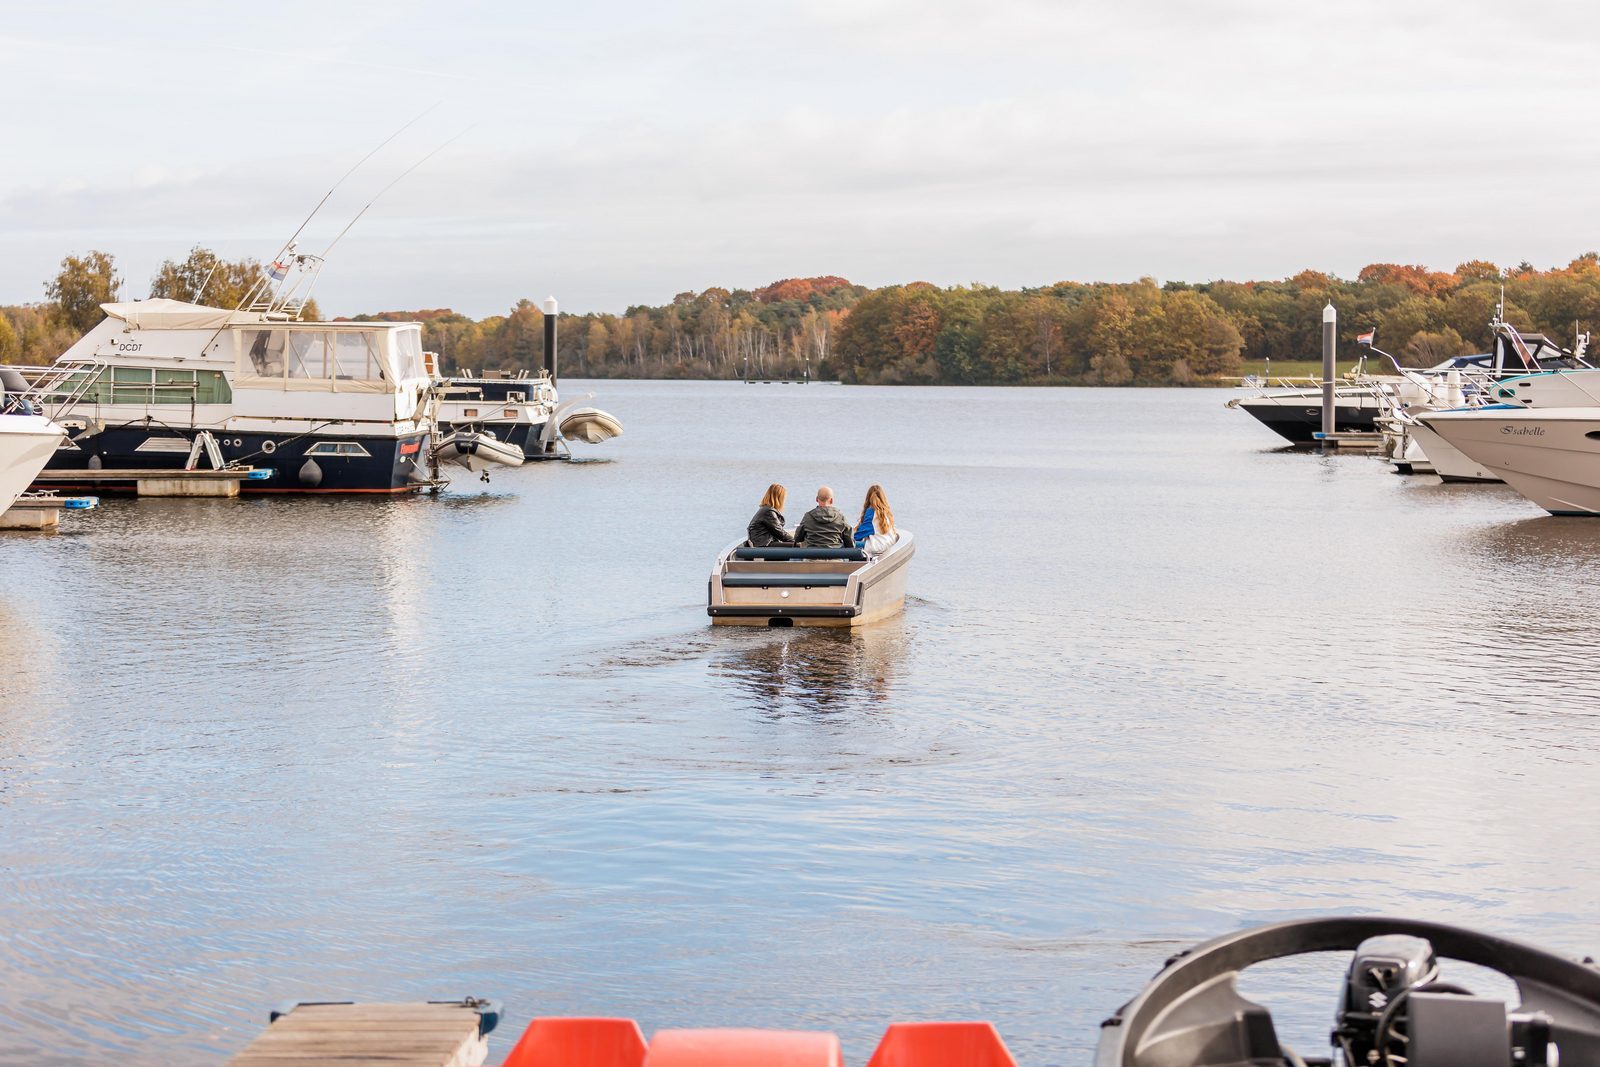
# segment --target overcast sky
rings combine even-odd
[[[269,257],[343,172],[407,121],[438,105],[346,182],[310,227],[302,251],[319,251],[381,187],[444,141],[460,136],[385,195],[334,251],[316,294],[328,313],[449,306],[479,317],[554,292],[568,310],[617,310],[713,285],[751,288],[791,275],[838,274],[871,286],[915,280],[1015,286],[1065,280],[1277,278],[1309,266],[1351,276],[1368,261],[1419,262],[1447,270],[1468,257],[1552,265],[1598,246],[1594,59],[1600,4],[1409,0],[1344,4],[862,0],[614,4],[274,3],[89,3],[5,4],[0,22],[0,95],[7,103],[0,185],[0,302],[36,301],[63,254],[101,248],[118,256],[130,296],[144,296],[156,264],[200,242],[228,256]]]

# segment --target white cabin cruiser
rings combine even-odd
[[[48,469],[163,469],[184,467],[203,430],[215,437],[225,463],[271,470],[269,479],[244,482],[242,491],[256,493],[402,493],[437,484],[429,445],[434,429],[432,379],[424,364],[419,323],[297,321],[282,311],[222,309],[167,299],[102,304],[107,316],[48,368],[37,371],[31,397],[67,428],[71,439],[53,457],[39,484],[49,485]]]
[[[66,438],[62,427],[32,410],[31,405],[19,396],[25,389],[26,383],[14,369],[0,370],[0,515],[8,510],[28,488]]]

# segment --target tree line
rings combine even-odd
[[[1316,359],[1320,351],[1321,309],[1329,300],[1338,307],[1348,353],[1354,333],[1376,328],[1378,345],[1416,366],[1491,347],[1490,319],[1504,294],[1504,317],[1525,332],[1544,332],[1567,344],[1575,331],[1600,328],[1600,255],[1588,252],[1562,267],[1541,270],[1525,262],[1505,270],[1487,261],[1468,261],[1447,273],[1413,265],[1372,263],[1351,279],[1309,270],[1278,281],[1060,283],[1012,290],[983,285],[940,287],[921,282],[870,289],[833,276],[787,279],[755,290],[714,288],[679,294],[667,305],[629,307],[624,313],[561,314],[559,350],[563,373],[574,376],[675,378],[818,377],[868,384],[1002,384],[1189,385],[1234,375],[1263,362]],[[111,255],[95,252],[65,258],[40,303],[0,308],[0,361],[47,363],[100,318],[99,303],[119,297],[123,284]],[[531,300],[521,300],[505,314],[477,320],[445,308],[356,315],[354,320],[421,320],[426,346],[440,354],[443,371],[513,374],[542,365],[543,314]],[[259,262],[226,261],[197,246],[186,259],[166,261],[151,280],[149,294],[234,307],[260,275]]]

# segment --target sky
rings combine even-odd
[[[1072,280],[1283,278],[1308,267],[1352,277],[1367,262],[1419,263],[1446,270],[1467,259],[1555,266],[1599,245],[1594,56],[1600,5],[1544,0],[1538,5],[1422,0],[1306,5],[1270,2],[840,0],[649,3],[271,3],[0,3],[0,99],[7,101],[0,179],[0,303],[37,302],[63,256],[99,248],[117,256],[129,299],[145,296],[157,265],[199,243],[229,257],[271,258],[346,171],[407,123],[412,124],[346,178],[306,228],[299,250],[319,254],[367,203],[372,207],[333,249],[314,293],[327,314],[446,307],[479,317],[555,294],[566,311],[617,311],[711,286],[754,288],[782,278],[834,273],[870,287],[910,281],[1014,287]]]

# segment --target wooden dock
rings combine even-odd
[[[487,1035],[498,1019],[498,1006],[477,1000],[443,1003],[304,1003],[274,1015],[272,1023],[249,1046],[228,1062],[230,1067],[479,1067],[487,1055]]]
[[[104,488],[127,488],[130,482],[139,496],[184,497],[238,497],[242,482],[266,480],[272,476],[271,468],[183,469],[130,469],[79,470],[49,469],[43,470],[35,481],[35,486],[88,485]]]

